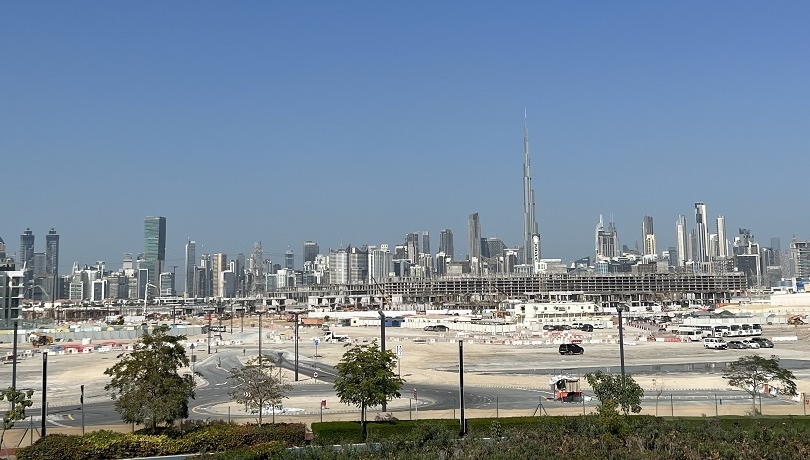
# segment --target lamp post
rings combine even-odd
[[[301,312],[295,312],[291,314],[293,314],[295,318],[294,339],[295,361],[294,366],[295,370],[295,374],[294,381],[298,382],[299,378],[299,320],[299,316]]]
[[[190,344],[191,356],[191,365],[192,377],[194,373],[195,356],[194,354],[195,344],[193,343]]]
[[[378,314],[380,318],[380,324],[381,332],[380,331],[381,338],[381,343],[380,345],[382,354],[384,355],[386,350],[385,337],[386,322],[386,318],[385,314],[383,310],[378,310]],[[382,402],[382,411],[386,413],[387,407],[386,400]]]
[[[258,333],[259,331],[258,344],[258,362],[260,369],[261,367],[262,355],[262,315],[267,311],[257,311],[257,313],[259,317],[259,328]]]
[[[624,303],[617,303],[616,308],[618,315],[619,344],[620,352],[620,361],[621,369],[622,383],[624,383],[625,373],[624,349],[623,344],[623,334],[622,313],[625,307]]]

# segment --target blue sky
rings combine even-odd
[[[593,230],[600,214],[613,215],[623,245],[639,241],[643,215],[654,216],[659,250],[674,243],[674,227],[679,213],[694,221],[693,202],[706,202],[710,219],[725,214],[730,239],[739,227],[749,228],[764,245],[778,235],[784,248],[793,235],[808,239],[810,218],[803,203],[810,125],[810,2],[697,1],[549,2],[0,2],[0,171],[4,187],[0,233],[12,253],[19,249],[19,236],[28,226],[37,234],[36,251],[44,251],[44,235],[54,226],[62,238],[62,272],[75,260],[83,264],[103,260],[116,269],[124,252],[143,252],[143,216],[162,215],[168,220],[168,258],[179,265],[186,238],[196,239],[199,252],[249,253],[255,241],[262,241],[266,254],[275,261],[289,246],[300,259],[303,240],[316,240],[323,250],[349,244],[400,244],[407,232],[430,231],[435,252],[441,228],[454,230],[457,257],[467,253],[467,215],[479,211],[483,235],[502,238],[511,247],[522,242],[522,136],[524,107],[528,108],[534,183],[544,256],[570,260],[593,253]]]

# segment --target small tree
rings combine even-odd
[[[111,381],[105,388],[115,402],[115,410],[121,415],[123,422],[143,424],[154,431],[159,423],[171,424],[177,419],[187,418],[189,413],[188,404],[194,397],[195,382],[191,375],[179,376],[179,369],[189,365],[189,360],[181,343],[187,338],[183,335],[173,336],[168,335],[169,327],[161,326],[154,329],[152,333],[146,332],[135,345],[135,350],[128,354],[123,353],[118,356],[119,362],[103,372],[111,377]]]
[[[620,407],[626,416],[631,412],[638,414],[641,410],[640,402],[645,392],[629,374],[625,376],[606,374],[599,371],[585,374],[586,379],[600,403],[597,407],[597,412],[601,414],[616,413]]]
[[[274,366],[270,357],[266,356],[262,359],[252,358],[241,368],[231,370],[230,378],[236,383],[229,395],[238,403],[243,404],[248,408],[258,410],[258,423],[262,424],[263,410],[267,407],[275,407],[286,397],[286,393],[291,390],[292,386],[283,382],[280,376],[273,377]]]
[[[4,390],[0,390],[0,401],[7,400],[10,404],[10,409],[4,413],[3,420],[2,433],[0,433],[0,446],[2,448],[4,436],[6,431],[14,427],[16,421],[24,420],[26,417],[26,409],[32,406],[32,400],[33,390],[17,390],[13,387],[9,387]]]
[[[729,381],[729,385],[744,389],[752,398],[753,414],[757,414],[756,405],[756,396],[758,392],[758,387],[773,382],[777,382],[781,385],[778,389],[780,393],[793,396],[797,394],[797,387],[795,383],[795,375],[790,371],[779,366],[780,358],[774,355],[768,358],[757,355],[748,355],[742,357],[730,364],[724,373],[723,378]]]
[[[361,409],[361,418],[362,436],[365,441],[367,435],[366,418],[366,408],[380,405],[395,398],[401,397],[400,390],[405,382],[394,371],[396,364],[396,357],[391,350],[381,351],[376,340],[366,345],[360,344],[356,345],[346,344],[345,347],[349,347],[336,367],[337,371],[337,376],[334,382],[334,387],[341,402],[354,405]]]

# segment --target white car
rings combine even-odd
[[[604,323],[602,322],[595,322],[593,325],[594,329],[604,329],[605,327]]]
[[[745,339],[741,341],[741,342],[747,346],[749,348],[754,349],[758,349],[760,348],[760,344],[755,341],[753,341],[749,339]]]

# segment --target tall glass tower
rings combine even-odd
[[[46,274],[53,277],[54,279],[58,278],[59,248],[59,236],[52,227],[46,236]]]
[[[31,230],[28,227],[23,233],[20,238],[21,243],[17,270],[18,269],[24,271],[24,281],[27,285],[28,282],[33,280],[33,271],[34,249],[35,236]]]
[[[143,268],[148,269],[147,278],[147,282],[153,286],[146,286],[147,293],[151,293],[158,294],[159,287],[157,282],[160,274],[163,270],[165,262],[166,238],[166,217],[150,217],[145,217],[144,228],[144,232],[145,244]]]
[[[539,250],[535,253],[532,249],[534,248],[534,236],[539,238],[538,227],[535,211],[535,198],[532,183],[529,149],[528,130],[526,118],[526,114],[524,111],[524,164],[523,168],[524,208],[523,214],[524,220],[524,258],[523,263],[528,264],[533,264],[535,256],[539,260],[541,257]]]

